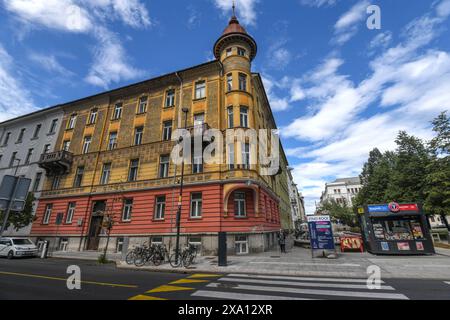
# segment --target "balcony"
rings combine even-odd
[[[63,151],[59,151],[51,153],[45,153],[41,155],[38,165],[42,168],[46,170],[47,176],[52,176],[61,175],[65,174],[69,172],[73,161],[73,154],[69,152],[61,150]]]

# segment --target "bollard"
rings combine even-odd
[[[44,242],[40,258],[43,259],[47,258],[48,242],[49,241],[44,241]]]

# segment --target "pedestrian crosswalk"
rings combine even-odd
[[[227,274],[206,285],[206,286],[192,293],[191,296],[198,298],[228,299],[233,300],[305,300],[328,299],[385,299],[406,300],[409,298],[403,294],[397,292],[395,288],[381,281],[377,289],[369,289],[366,283],[368,279],[348,278],[337,278],[301,277],[274,275]]]

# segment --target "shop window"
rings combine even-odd
[[[123,237],[119,237],[118,239],[117,237],[116,244],[116,253],[122,253],[123,251],[124,238]]]

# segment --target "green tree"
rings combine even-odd
[[[329,215],[333,220],[337,220],[346,225],[350,227],[354,227],[359,226],[358,220],[357,216],[351,207],[349,207],[345,201],[342,205],[334,200],[335,199],[330,199],[325,201],[321,205],[319,209],[320,213]]]
[[[428,143],[429,151],[431,155],[431,159],[427,167],[428,175],[427,173],[425,192],[426,198],[424,204],[424,208],[427,213],[441,216],[443,221],[446,221],[446,215],[450,215],[450,120],[446,112],[443,112],[432,122],[433,126],[433,130],[437,135]]]
[[[425,191],[427,171],[427,167],[430,162],[430,157],[426,146],[422,140],[410,135],[403,131],[398,134],[396,141],[397,146],[395,163],[391,175],[386,195],[389,199],[384,200],[394,200],[400,202],[416,202],[423,203],[425,200]]]
[[[27,197],[23,211],[19,212],[11,212],[9,216],[7,224],[7,229],[11,224],[16,231],[31,224],[35,220],[35,216],[33,214],[33,203],[35,199],[33,193],[29,192]],[[3,220],[3,216],[4,212],[0,212],[0,224]]]

